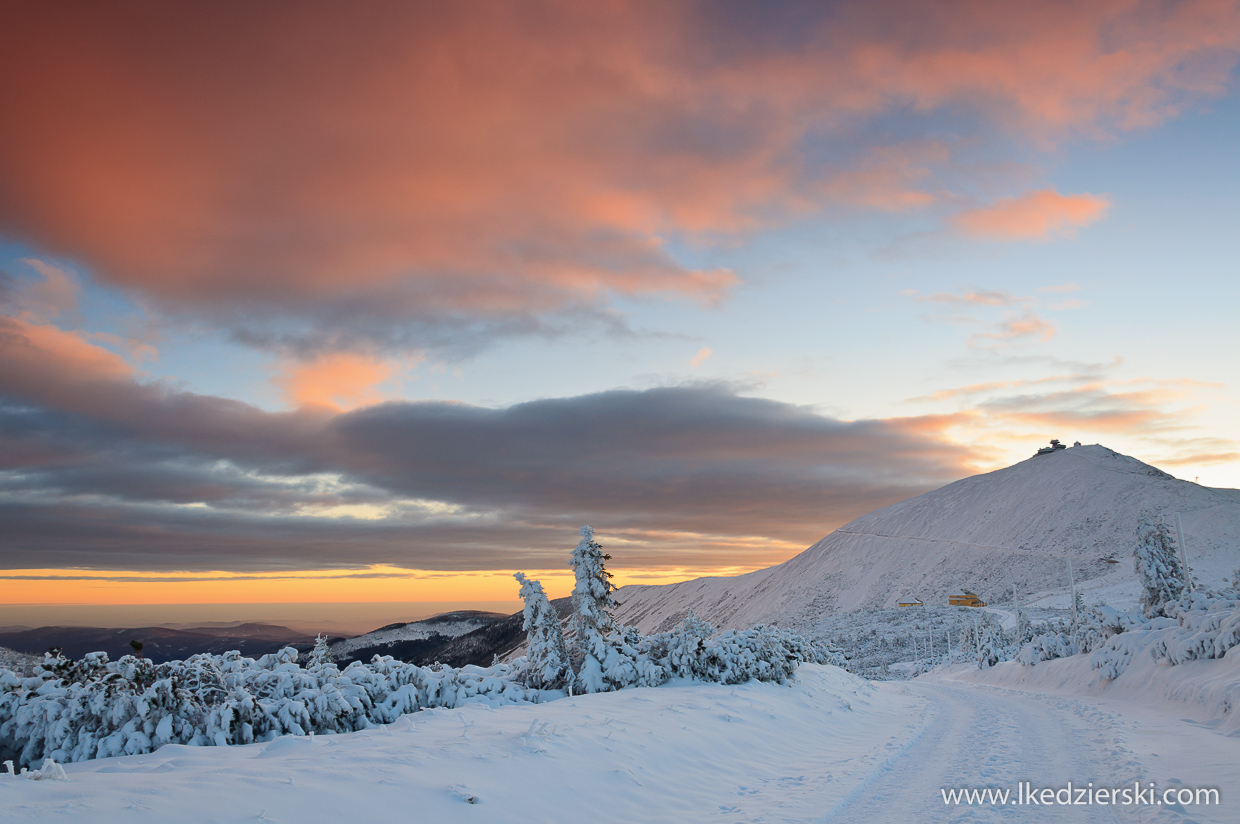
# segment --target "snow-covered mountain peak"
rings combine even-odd
[[[734,578],[706,578],[660,587],[625,587],[619,594],[621,618],[648,631],[671,625],[691,606],[697,614],[725,628],[772,622],[812,634],[822,618],[852,609],[895,606],[901,598],[919,598],[929,604],[946,603],[948,593],[964,586],[992,603],[1012,600],[1013,586],[1024,598],[1063,591],[1068,581],[1068,564],[1088,596],[1136,593],[1130,556],[1137,514],[1148,509],[1174,525],[1178,514],[1195,576],[1211,585],[1240,565],[1240,492],[1212,489],[1177,479],[1152,466],[1099,445],[1069,447],[1037,455],[1006,468],[968,478],[859,517],[781,565]]]

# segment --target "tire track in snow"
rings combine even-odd
[[[1029,781],[1036,788],[1062,788],[1070,779],[1074,786],[1115,786],[1130,785],[1140,767],[1117,739],[1113,724],[1102,714],[1068,699],[1044,700],[1024,694],[959,685],[911,682],[907,688],[929,699],[934,713],[930,722],[819,821],[823,824],[830,822],[1025,822],[1054,821],[1093,822],[1141,821],[1147,818],[1145,810],[1106,806],[944,805],[941,789],[990,787],[1015,791],[1019,782]]]

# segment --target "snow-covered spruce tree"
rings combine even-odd
[[[316,635],[315,646],[309,654],[309,662],[310,666],[315,666],[334,662],[334,657],[328,645],[328,637],[324,634]]]
[[[580,528],[582,538],[573,552],[570,564],[574,571],[576,583],[573,593],[573,627],[576,635],[573,640],[572,659],[579,662],[574,681],[575,691],[589,693],[608,691],[633,682],[637,676],[631,660],[610,637],[617,628],[611,610],[617,605],[610,594],[615,588],[604,562],[611,558],[594,539],[594,529],[588,525]]]
[[[1134,550],[1134,569],[1143,587],[1140,603],[1145,615],[1150,618],[1164,616],[1167,605],[1177,600],[1186,588],[1185,575],[1177,554],[1175,543],[1166,525],[1159,519],[1147,512],[1140,516],[1136,529],[1136,546]]]
[[[979,669],[989,668],[1003,660],[1007,660],[1009,653],[1006,635],[998,621],[988,614],[982,622],[976,627],[977,637],[977,650],[976,659]]]
[[[1083,596],[1078,590],[1073,596],[1073,601],[1070,614],[1069,630],[1074,636],[1080,632],[1086,615],[1086,607]]]
[[[528,578],[519,571],[514,577],[521,583],[520,596],[524,603],[523,629],[527,632],[528,651],[524,665],[518,675],[527,686],[537,689],[557,689],[565,686],[572,674],[567,648],[559,618],[539,582]]]

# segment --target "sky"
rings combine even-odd
[[[596,527],[619,583],[657,583],[758,569],[785,560],[850,519],[949,482],[1025,459],[1050,439],[1103,444],[1202,485],[1240,488],[1240,267],[1235,228],[1240,217],[1240,2],[1221,0],[994,3],[963,2],[705,3],[37,3],[0,8],[0,625],[265,619],[382,623],[451,608],[516,609],[516,569],[541,578],[553,597],[569,593],[567,559],[582,523]]]

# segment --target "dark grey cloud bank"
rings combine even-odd
[[[742,565],[814,540],[847,519],[967,474],[968,450],[940,441],[932,418],[842,422],[798,406],[739,395],[724,385],[700,385],[613,391],[491,409],[451,403],[386,403],[347,413],[267,412],[245,404],[121,378],[101,380],[30,357],[12,357],[0,367],[0,566],[11,569],[62,566],[147,569],[289,569],[386,563],[432,569],[559,566],[581,522],[624,538],[624,565],[674,564],[696,566]],[[368,505],[377,519],[309,517],[324,507]]]

